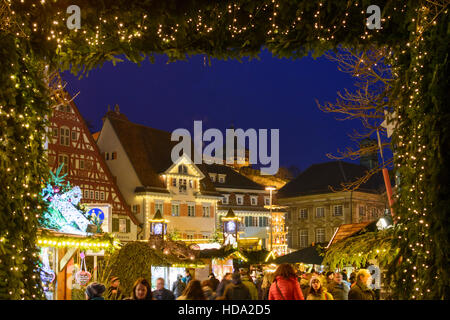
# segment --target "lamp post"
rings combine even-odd
[[[272,193],[275,189],[276,191],[276,187],[272,186],[268,186],[264,189],[267,190],[268,190],[270,194],[270,251],[272,251],[273,247],[273,230],[272,213]]]

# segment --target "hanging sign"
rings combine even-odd
[[[89,282],[91,278],[91,274],[87,271],[86,266],[85,260],[85,256],[84,252],[81,252],[80,255],[81,260],[80,265],[80,271],[78,271],[75,275],[75,279],[77,283],[83,286],[85,285]],[[84,271],[83,269],[84,266]]]

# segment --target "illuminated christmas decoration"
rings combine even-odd
[[[65,183],[64,177],[68,174],[60,175],[63,165],[62,163],[55,172],[50,171],[50,179],[41,193],[43,199],[48,205],[47,209],[40,220],[40,223],[42,227],[59,231],[65,233],[85,235],[90,231],[97,232],[101,230],[101,222],[97,215],[93,215],[93,210],[89,211],[89,213],[85,213],[84,208],[79,205],[83,194],[78,186],[71,188],[70,182]],[[89,230],[90,225],[93,225],[93,230]]]
[[[238,224],[240,220],[240,218],[235,216],[235,215],[232,209],[230,208],[226,216],[222,217],[223,225],[223,231],[224,241],[223,243],[226,247],[226,245],[230,245],[234,247],[237,247],[238,242]]]
[[[86,267],[85,256],[84,252],[81,252],[80,255],[81,262],[80,263],[80,269],[75,275],[75,279],[77,283],[83,286],[87,284],[90,281],[91,277],[91,273],[88,272]]]
[[[165,238],[167,231],[167,224],[169,221],[163,218],[160,211],[158,209],[153,218],[148,220],[150,224],[150,237],[155,236]]]

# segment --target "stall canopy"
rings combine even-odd
[[[311,246],[276,258],[274,262],[277,264],[288,263],[300,263],[309,264],[322,265],[323,257],[319,255],[318,248],[315,246]]]

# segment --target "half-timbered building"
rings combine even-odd
[[[104,214],[105,220],[102,226],[104,231],[113,233],[120,241],[129,241],[136,240],[139,229],[139,223],[129,207],[116,184],[116,179],[111,173],[95,141],[75,104],[71,100],[70,104],[60,106],[53,110],[48,129],[48,159],[49,167],[54,171],[63,164],[62,173],[67,173],[66,180],[70,181],[71,185],[80,187],[82,191],[82,201],[88,209],[98,212],[101,210]]]

